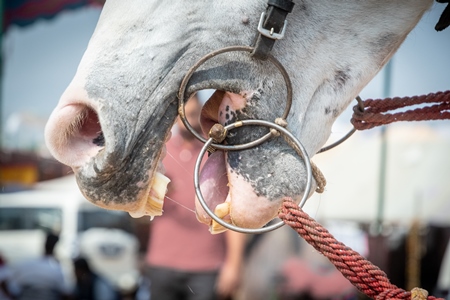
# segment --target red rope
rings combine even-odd
[[[414,121],[450,119],[450,91],[431,93],[427,95],[408,97],[398,97],[382,99],[368,99],[353,107],[354,113],[351,122],[356,129],[361,130],[370,129],[374,127],[388,124],[399,121]],[[411,106],[423,104],[431,104],[434,103],[434,105],[396,113],[388,113],[386,112]],[[361,112],[361,103],[365,108]]]
[[[383,271],[368,261],[358,253],[337,240],[323,227],[299,208],[290,198],[286,197],[279,215],[282,220],[296,231],[303,238],[318,251],[328,258],[343,275],[359,290],[368,296],[376,300],[391,299],[411,299],[411,292],[399,288],[391,283]],[[427,300],[443,299],[428,295]]]

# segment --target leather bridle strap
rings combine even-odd
[[[283,38],[287,22],[286,19],[288,13],[292,12],[295,3],[291,0],[268,0],[268,6],[265,12],[262,13],[258,28],[259,34],[254,45],[254,50],[251,55],[257,59],[266,60],[270,51],[271,51],[276,40]]]

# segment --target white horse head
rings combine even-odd
[[[151,206],[162,200],[165,187],[160,181],[159,169],[165,141],[177,115],[177,92],[183,77],[192,65],[207,53],[227,46],[250,45],[254,42],[261,14],[268,4],[262,0],[230,1],[210,1],[108,0],[103,9],[99,22],[72,82],[62,96],[46,127],[46,137],[49,148],[57,159],[73,168],[81,190],[88,199],[99,206],[136,213],[151,214]],[[292,81],[293,101],[287,128],[302,142],[309,156],[313,156],[327,140],[334,121],[390,58],[431,5],[433,0],[333,1],[302,0],[297,2],[287,19],[288,23],[284,38],[276,42],[271,52],[285,67]],[[212,180],[212,185],[205,184],[204,198],[213,206],[224,201],[231,205],[225,217],[237,226],[258,228],[276,216],[284,195],[299,201],[304,192],[306,181],[304,162],[280,136],[255,148],[239,151],[217,152],[211,157],[202,181]],[[217,89],[202,116],[206,125],[217,122],[227,124],[244,119],[264,119],[272,122],[283,113],[286,101],[286,86],[283,78],[271,62],[254,59],[246,52],[235,51],[219,55],[209,60],[194,73],[185,92],[190,95],[201,89]],[[227,143],[239,144],[253,140],[267,132],[265,127],[243,127],[228,136]],[[230,188],[223,198],[218,199],[214,191],[226,185]],[[198,218],[207,223],[211,221],[200,208]],[[218,178],[225,169],[228,176],[225,183]]]

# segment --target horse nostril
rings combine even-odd
[[[93,143],[97,144],[96,140],[101,136],[103,136],[97,113],[89,107],[84,107],[83,109],[73,122],[71,128],[73,137],[76,137],[89,140],[90,139]],[[105,140],[102,137],[101,140]]]
[[[90,142],[97,146],[103,147],[105,145],[105,141],[101,126],[99,120],[97,113],[93,109],[89,107],[84,107],[80,114],[77,116],[76,120],[72,123],[72,127],[70,131],[72,131],[72,138],[76,139],[80,139],[86,142]]]
[[[105,141],[104,137],[103,132],[100,132],[98,136],[93,140],[93,143],[97,145],[98,146],[103,147],[105,145]]]
[[[98,115],[91,107],[77,104],[64,107],[52,115],[47,126],[46,133],[47,143],[52,153],[59,161],[72,167],[77,167],[82,165],[95,156],[105,145],[105,140]]]

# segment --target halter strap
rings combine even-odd
[[[436,32],[437,31],[441,31],[445,29],[449,26],[450,26],[450,1],[448,0],[436,0],[437,2],[442,3],[448,3],[441,16],[438,22],[435,27]]]
[[[285,29],[287,24],[286,18],[288,13],[292,12],[295,3],[291,0],[268,0],[268,5],[266,11],[262,13],[258,28],[259,33],[254,45],[254,50],[251,55],[257,59],[266,60],[270,51],[271,51],[276,40],[283,38]]]

